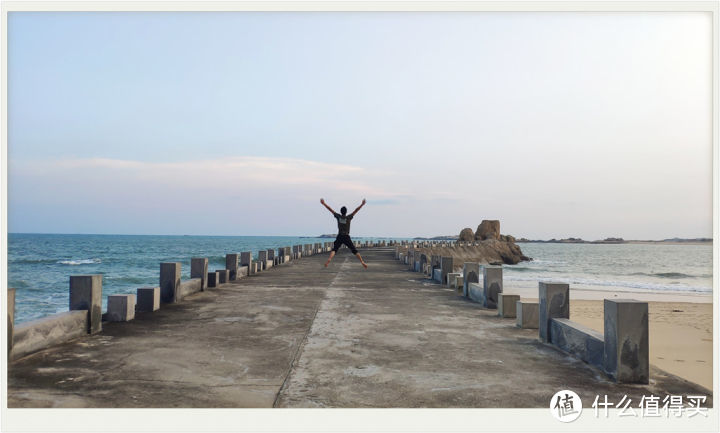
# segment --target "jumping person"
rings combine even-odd
[[[338,234],[334,243],[334,247],[330,254],[329,258],[325,264],[325,267],[327,267],[337,252],[343,244],[350,248],[351,252],[358,258],[365,269],[368,267],[354,245],[350,237],[350,223],[355,214],[366,204],[366,200],[364,199],[359,207],[358,207],[349,215],[347,215],[347,208],[343,206],[340,214],[336,213],[330,206],[325,203],[324,199],[321,198],[320,202],[330,211],[337,220],[338,228]]]

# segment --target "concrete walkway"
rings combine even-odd
[[[13,407],[523,407],[548,407],[552,395],[563,388],[575,391],[589,408],[597,394],[617,402],[627,393],[636,408],[642,395],[708,395],[707,390],[652,367],[650,385],[615,385],[600,371],[537,340],[537,330],[517,330],[512,319],[503,319],[414,272],[394,259],[392,249],[360,250],[371,267],[366,271],[344,248],[327,270],[322,265],[327,255],[307,257],[187,298],[178,304],[166,305],[154,313],[140,313],[129,323],[104,323],[102,333],[73,341],[15,361],[9,368],[8,406]],[[713,405],[709,394],[705,408]]]

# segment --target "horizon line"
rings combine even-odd
[[[78,235],[101,236],[162,236],[175,237],[179,236],[196,237],[289,237],[312,238],[318,238],[330,236],[336,236],[336,234],[306,235],[270,235],[266,234],[260,235],[247,235],[237,234],[233,235],[221,234],[141,234],[119,233],[63,233],[41,232],[7,232],[7,234],[20,235]],[[680,237],[676,236],[659,239],[627,239],[619,237],[610,236],[602,239],[587,239],[570,236],[568,237],[556,237],[545,239],[531,239],[524,236],[514,236],[517,242],[520,239],[526,239],[530,241],[547,241],[554,240],[558,241],[572,239],[587,241],[601,241],[611,238],[619,238],[626,242],[637,241],[662,241],[678,239],[687,240],[696,240],[703,239],[714,240],[712,236]],[[380,238],[403,239],[427,239],[456,236],[458,235],[415,236],[385,236],[363,235],[356,235],[355,238]]]

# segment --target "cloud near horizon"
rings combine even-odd
[[[315,221],[323,211],[318,200],[324,197],[334,208],[358,206],[362,198],[385,209],[404,204],[436,199],[444,194],[423,187],[427,194],[413,194],[409,187],[393,186],[392,172],[373,170],[346,164],[337,164],[290,158],[236,156],[227,158],[174,162],[153,162],[100,158],[81,158],[35,161],[10,161],[9,232],[38,231],[69,232],[108,232],[107,225],[117,227],[111,232],[122,233],[138,232],[137,226],[145,227],[146,233],[223,234],[308,234],[332,230],[323,217],[321,225]]]

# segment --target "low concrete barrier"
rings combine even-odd
[[[474,301],[482,304],[484,298],[483,294],[484,288],[478,283],[470,283],[468,286],[468,292],[467,297]]]
[[[238,269],[238,278],[245,277],[249,275],[249,267],[247,266],[240,266]]]
[[[538,303],[534,302],[518,301],[516,303],[516,326],[523,329],[538,329]]]
[[[179,287],[178,291],[179,293],[178,300],[180,300],[187,296],[201,291],[202,280],[199,278],[193,278],[186,281],[182,281]]]
[[[218,284],[224,284],[228,282],[228,271],[225,269],[218,269],[220,270],[216,270],[216,271],[218,275]]]
[[[52,315],[15,326],[13,338],[13,347],[10,357],[12,361],[47,348],[88,334],[89,310],[74,310]]]
[[[442,281],[442,270],[438,268],[436,268],[431,271],[433,271],[432,278],[435,282],[441,283]]]
[[[219,283],[219,275],[217,271],[213,271],[215,272],[209,272],[208,275],[208,287],[210,288],[214,288],[218,287]]]
[[[150,312],[158,310],[160,307],[160,287],[146,287],[137,289],[136,306],[136,312]],[[212,273],[211,275],[216,275],[216,273]]]
[[[603,368],[604,339],[602,334],[590,328],[563,318],[552,318],[550,328],[550,339],[553,344],[565,351],[576,356],[585,362],[600,368]]]
[[[120,294],[118,295],[109,295],[107,303],[107,320],[111,322],[123,322],[133,320],[135,316],[136,304],[136,296],[133,294]],[[198,279],[202,284],[202,279],[198,278]]]
[[[497,306],[498,310],[498,316],[505,318],[516,318],[516,303],[520,300],[520,296],[511,294],[499,293]]]

